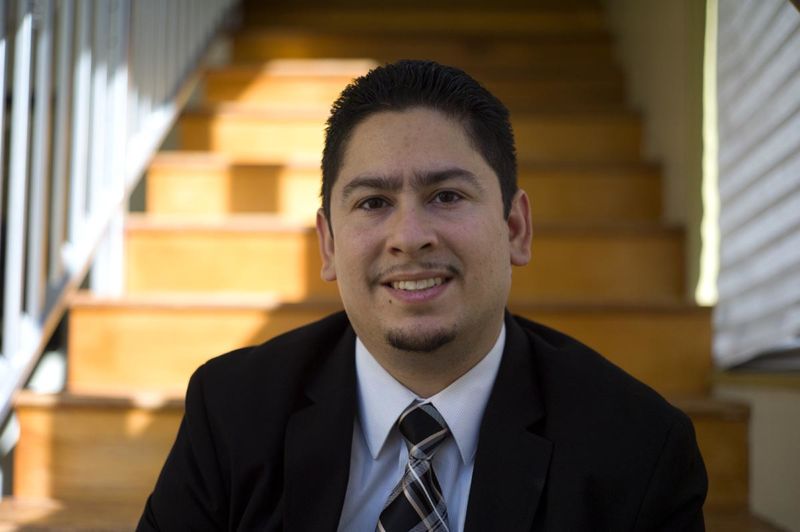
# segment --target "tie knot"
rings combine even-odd
[[[424,460],[431,460],[438,446],[449,435],[449,430],[444,419],[435,407],[429,403],[415,403],[406,409],[400,416],[398,420],[398,427],[400,432],[409,445],[409,455],[414,458]]]

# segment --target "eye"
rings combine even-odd
[[[376,210],[383,208],[388,206],[388,202],[384,198],[378,197],[369,197],[357,203],[357,208],[369,211]]]
[[[454,203],[458,201],[464,197],[460,194],[451,190],[438,191],[434,197],[433,201],[438,203],[447,204]]]

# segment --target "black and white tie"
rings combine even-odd
[[[386,504],[380,515],[376,530],[380,532],[422,532],[426,531],[449,532],[446,504],[438,481],[432,467],[431,461],[438,447],[449,434],[449,430],[441,415],[431,403],[416,403],[407,408],[398,418],[398,427],[408,446],[409,459],[402,478],[390,495]]]

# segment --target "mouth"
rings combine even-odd
[[[393,281],[387,284],[396,290],[411,292],[426,290],[443,284],[447,279],[440,277],[431,277],[431,278],[412,280],[403,280]]]

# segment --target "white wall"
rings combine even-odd
[[[800,452],[800,425],[797,421],[800,410],[800,385],[796,382],[784,386],[778,383],[748,383],[746,378],[739,384],[733,379],[726,383],[718,383],[715,387],[715,395],[721,398],[737,400],[749,404],[751,409],[750,426],[750,506],[753,512],[788,530],[800,531]]]
[[[611,30],[616,40],[618,58],[625,72],[629,103],[642,113],[644,121],[644,154],[647,159],[663,165],[665,221],[683,225],[687,230],[687,297],[693,297],[699,270],[702,169],[702,96],[705,0],[604,0]]]

